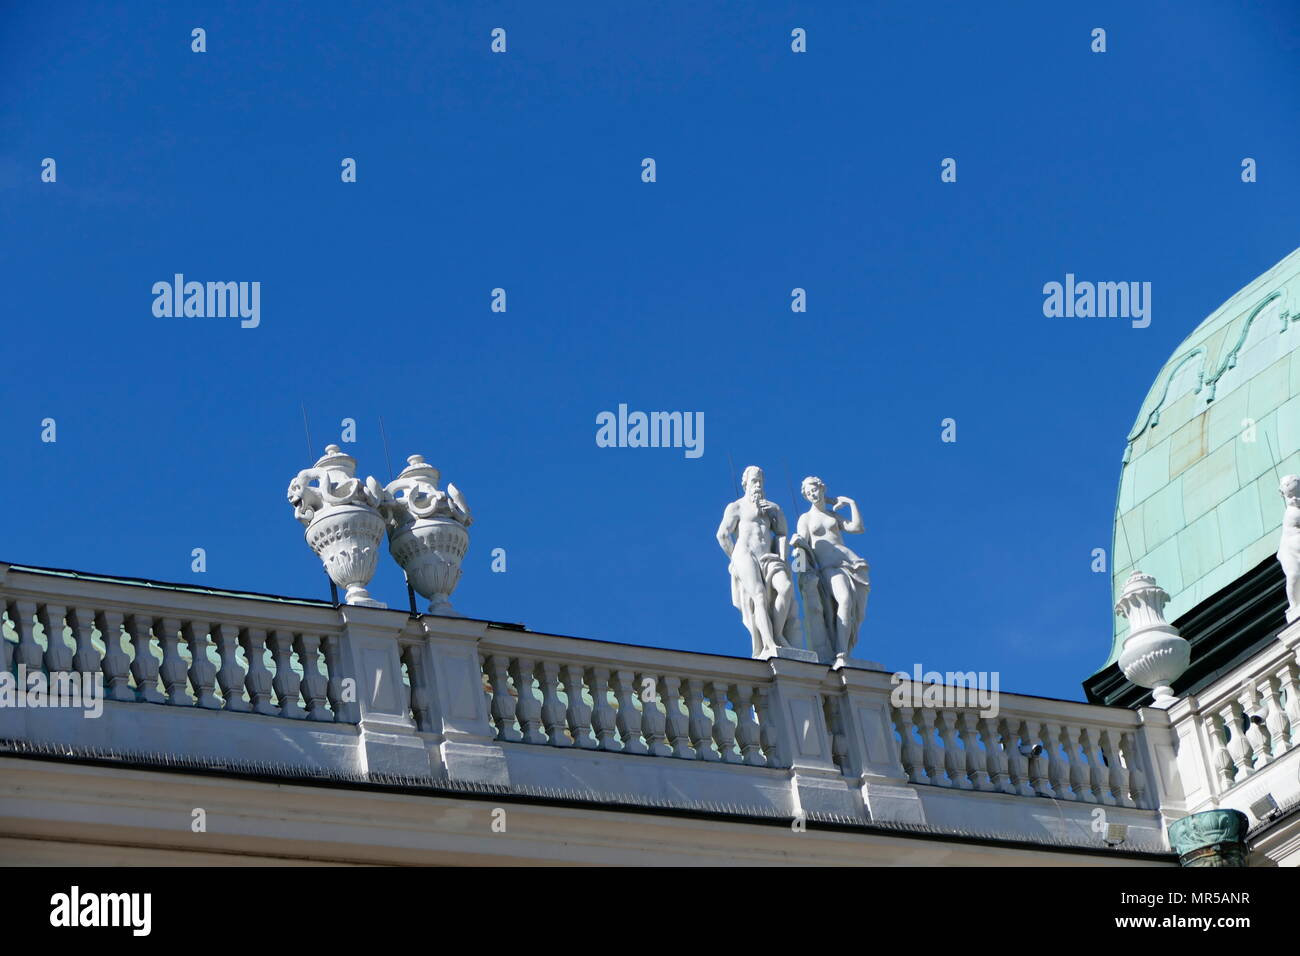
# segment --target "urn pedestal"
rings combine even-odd
[[[346,591],[345,604],[383,608],[387,605],[372,598],[366,587],[375,573],[385,528],[385,522],[373,508],[356,505],[342,505],[325,509],[317,514],[306,528],[305,539],[314,552],[319,556],[331,580]]]
[[[390,552],[404,571],[413,589],[430,602],[427,613],[444,616],[457,616],[449,598],[460,580],[462,562],[469,546],[469,533],[461,523],[449,518],[433,517],[408,521],[390,530]]]

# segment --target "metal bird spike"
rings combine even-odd
[[[382,415],[379,418],[380,429],[384,447],[387,469],[389,475],[394,475],[391,460],[384,422]]]
[[[304,424],[304,428],[308,449],[309,459],[314,453],[314,447],[311,441],[307,414],[304,402],[300,402]]]

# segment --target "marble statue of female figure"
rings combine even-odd
[[[1286,504],[1282,525],[1282,530],[1277,557],[1285,574],[1288,605],[1286,619],[1289,624],[1300,617],[1300,477],[1292,474],[1281,479],[1279,491]]]
[[[809,646],[823,662],[842,666],[857,642],[870,588],[868,563],[843,544],[843,533],[862,533],[864,529],[856,501],[847,497],[827,497],[824,481],[811,475],[803,480],[801,491],[812,507],[798,519],[796,532],[791,538],[809,635]],[[840,508],[848,508],[848,517],[836,513]]]

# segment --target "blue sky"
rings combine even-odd
[[[739,469],[756,462],[791,520],[799,479],[812,473],[859,502],[868,531],[850,542],[872,565],[873,590],[857,654],[900,669],[1000,670],[1002,689],[1074,698],[1111,646],[1109,576],[1090,571],[1091,549],[1109,546],[1122,443],[1153,377],[1181,339],[1229,295],[1300,244],[1294,218],[1300,203],[1300,11],[1292,4],[1094,3],[1073,11],[1042,3],[402,4],[9,3],[0,10],[0,252],[6,291],[1,400],[7,510],[0,545],[4,560],[310,597],[326,596],[325,578],[283,496],[286,485],[354,417],[361,472],[388,481],[410,453],[422,453],[464,491],[477,517],[456,605],[463,613],[576,636],[743,655],[749,650],[714,533]],[[1043,316],[1043,284],[1070,273],[1089,280],[1152,282],[1152,323]],[[153,316],[151,286],[180,272],[190,279],[261,282],[261,323]],[[618,407],[704,412],[705,451],[597,448],[595,416]],[[386,556],[371,590],[395,607],[406,603],[400,571]],[[790,312],[792,288],[807,289],[808,313]],[[1258,183],[1240,182],[1242,158],[1258,161]],[[507,289],[508,312],[489,311],[492,288]],[[790,52],[792,28],[807,30],[808,53]],[[1107,29],[1107,53],[1090,52],[1092,28]],[[342,158],[357,159],[357,183],[340,182]],[[939,182],[944,157],[957,159],[957,183]],[[207,549],[207,573],[190,572],[193,547]],[[192,28],[207,30],[207,53],[190,52]],[[40,182],[42,158],[57,160],[57,183]],[[494,547],[507,549],[507,573],[489,571]],[[939,441],[943,418],[957,420],[957,443]],[[489,51],[494,27],[507,30],[507,53]],[[657,183],[641,182],[642,158],[657,160]],[[57,443],[39,440],[44,417],[57,420]]]

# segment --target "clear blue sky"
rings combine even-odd
[[[457,606],[463,613],[586,637],[744,655],[749,651],[713,532],[734,488],[729,463],[766,467],[770,496],[792,512],[791,486],[810,473],[860,501],[868,531],[850,542],[872,565],[873,591],[858,654],[898,668],[1000,670],[1003,689],[1074,698],[1111,646],[1109,576],[1090,572],[1091,548],[1109,546],[1122,443],[1153,377],[1177,344],[1208,312],[1300,243],[1300,13],[1294,3],[1178,3],[729,3],[445,4],[7,3],[0,10],[0,255],[5,284],[2,413],[6,495],[0,557],[10,561],[312,597],[326,596],[325,578],[283,496],[287,482],[355,417],[361,472],[391,479],[377,425],[384,416],[395,469],[419,451],[464,491],[477,516]],[[624,402],[633,409],[704,411],[706,453],[596,447],[595,416]],[[261,281],[261,323],[153,317],[151,286],[180,272],[191,279]],[[1044,318],[1042,286],[1070,272],[1084,279],[1151,281],[1154,321]],[[400,571],[386,556],[371,590],[395,607],[406,602]],[[508,313],[489,312],[491,288],[507,289]],[[489,572],[491,548],[507,549],[508,572]],[[492,28],[507,29],[508,53],[489,52]],[[1257,159],[1259,182],[1240,182],[1242,157]],[[791,288],[807,289],[808,313],[790,312]],[[1107,53],[1090,53],[1092,27],[1107,29]],[[358,183],[340,182],[342,158],[358,160]],[[208,53],[191,53],[191,28],[206,28]],[[958,160],[958,182],[940,183],[942,158]],[[791,28],[807,30],[808,53],[790,52]],[[208,551],[207,574],[190,573],[193,547]],[[957,419],[958,442],[940,443],[942,418]],[[57,159],[57,183],[40,182],[42,158]],[[40,442],[42,418],[57,419],[57,443]],[[642,158],[656,158],[658,182],[640,182]]]

